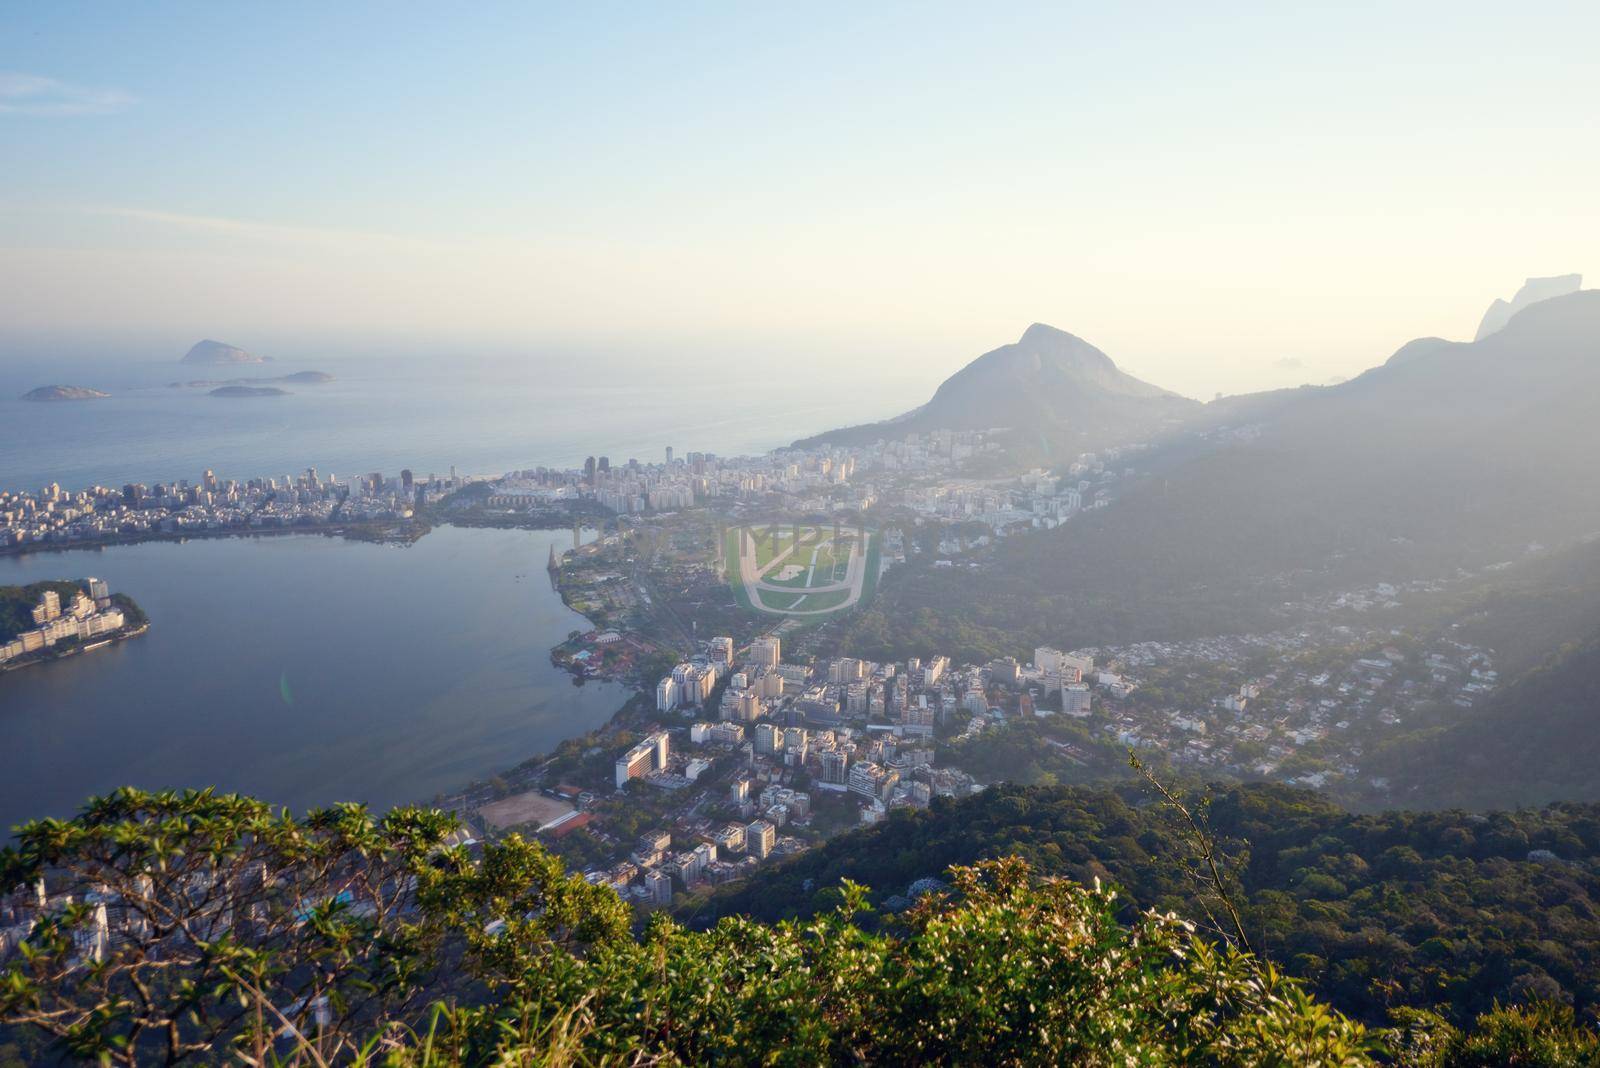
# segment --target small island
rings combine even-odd
[[[290,395],[288,391],[273,387],[243,386],[223,386],[209,391],[208,396],[230,398],[248,398],[285,396]]]
[[[179,362],[187,364],[221,365],[240,364],[256,364],[269,362],[272,357],[261,357],[234,346],[211,339],[205,339],[192,346]]]
[[[113,594],[103,580],[90,577],[78,580],[43,581],[23,586],[0,586],[0,671],[86,652],[144,633],[148,626],[147,616],[131,598],[119,593]]]
[[[21,400],[33,402],[54,402],[81,401],[105,398],[111,396],[108,393],[85,387],[65,385],[48,385],[36,388],[21,396]]]

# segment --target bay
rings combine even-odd
[[[406,548],[311,535],[208,539],[0,557],[0,585],[96,575],[139,602],[153,621],[148,634],[95,652],[0,675],[0,829],[34,817],[72,815],[87,797],[126,784],[152,789],[210,785],[250,793],[297,810],[345,799],[383,807],[424,800],[519,762],[604,723],[629,695],[621,685],[590,682],[580,687],[549,662],[549,648],[588,622],[561,602],[544,569],[550,545],[571,546],[571,531],[534,532],[440,527]]]

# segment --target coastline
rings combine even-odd
[[[228,538],[269,537],[298,534],[319,535],[403,546],[419,540],[435,527],[445,525],[468,528],[542,530],[561,530],[569,528],[574,522],[598,528],[615,513],[590,513],[574,510],[564,514],[546,513],[531,515],[517,513],[491,514],[470,511],[459,514],[440,513],[430,509],[428,513],[408,520],[392,520],[374,523],[344,523],[191,530],[175,532],[149,531],[64,542],[47,541],[0,546],[0,557],[50,552],[92,551],[100,548],[156,542],[179,542]]]
[[[105,548],[154,542],[181,543],[192,540],[215,540],[231,538],[273,537],[289,535],[315,535],[405,546],[413,543],[432,530],[432,524],[411,522],[416,528],[402,531],[387,529],[377,530],[371,525],[326,525],[290,526],[213,530],[194,530],[178,532],[145,532],[117,535],[113,537],[67,542],[36,542],[0,547],[0,556],[23,556],[35,554],[92,551]]]

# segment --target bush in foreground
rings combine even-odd
[[[1415,1064],[1473,1064],[1545,1050],[1552,1065],[1594,1055],[1593,1037],[1553,1010],[1509,1010],[1467,1035],[1424,1013],[1379,1036],[1318,1002],[1267,964],[1205,939],[1178,917],[1148,912],[1128,926],[1115,921],[1110,891],[1036,877],[1018,860],[997,860],[951,871],[951,890],[870,933],[854,921],[865,896],[846,883],[838,909],[807,921],[769,925],[734,918],[697,933],[657,915],[636,938],[627,908],[613,893],[567,873],[541,846],[513,838],[475,853],[451,843],[452,821],[442,814],[404,808],[377,819],[359,806],[339,806],[296,820],[257,801],[207,792],[153,795],[124,790],[90,805],[77,820],[32,823],[0,858],[0,885],[26,887],[19,948],[0,972],[0,1019],[15,1029],[27,1057],[55,1052],[113,1063],[195,1060],[250,1063],[533,1064],[869,1063],[1366,1064],[1380,1058]]]

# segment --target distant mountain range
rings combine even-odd
[[[1052,453],[1087,450],[1140,437],[1175,424],[1199,411],[1201,404],[1127,375],[1102,351],[1077,336],[1047,325],[1034,323],[1016,342],[985,353],[944,382],[925,405],[888,421],[836,430],[795,443],[800,447],[864,444],[880,439],[940,429],[971,430],[1006,428],[1031,439],[1045,439]]]
[[[1600,394],[1600,291],[1582,291],[1533,304],[1516,313],[1501,330],[1470,344],[1429,339],[1406,345],[1388,362],[1338,386],[1265,394],[1254,405],[1236,404],[1235,433],[1172,449],[1158,479],[1126,492],[1111,515],[1096,518],[1123,552],[1134,551],[1159,529],[1182,529],[1186,538],[1163,559],[1191,581],[1219,581],[1225,573],[1254,576],[1323,569],[1362,579],[1438,574],[1517,557],[1530,542],[1558,545],[1600,529],[1600,485],[1591,460],[1600,444],[1591,399]]]
[[[197,343],[189,349],[180,362],[187,364],[212,365],[259,364],[271,361],[271,357],[263,357],[255,355],[237,347],[214,340],[206,339]]]

